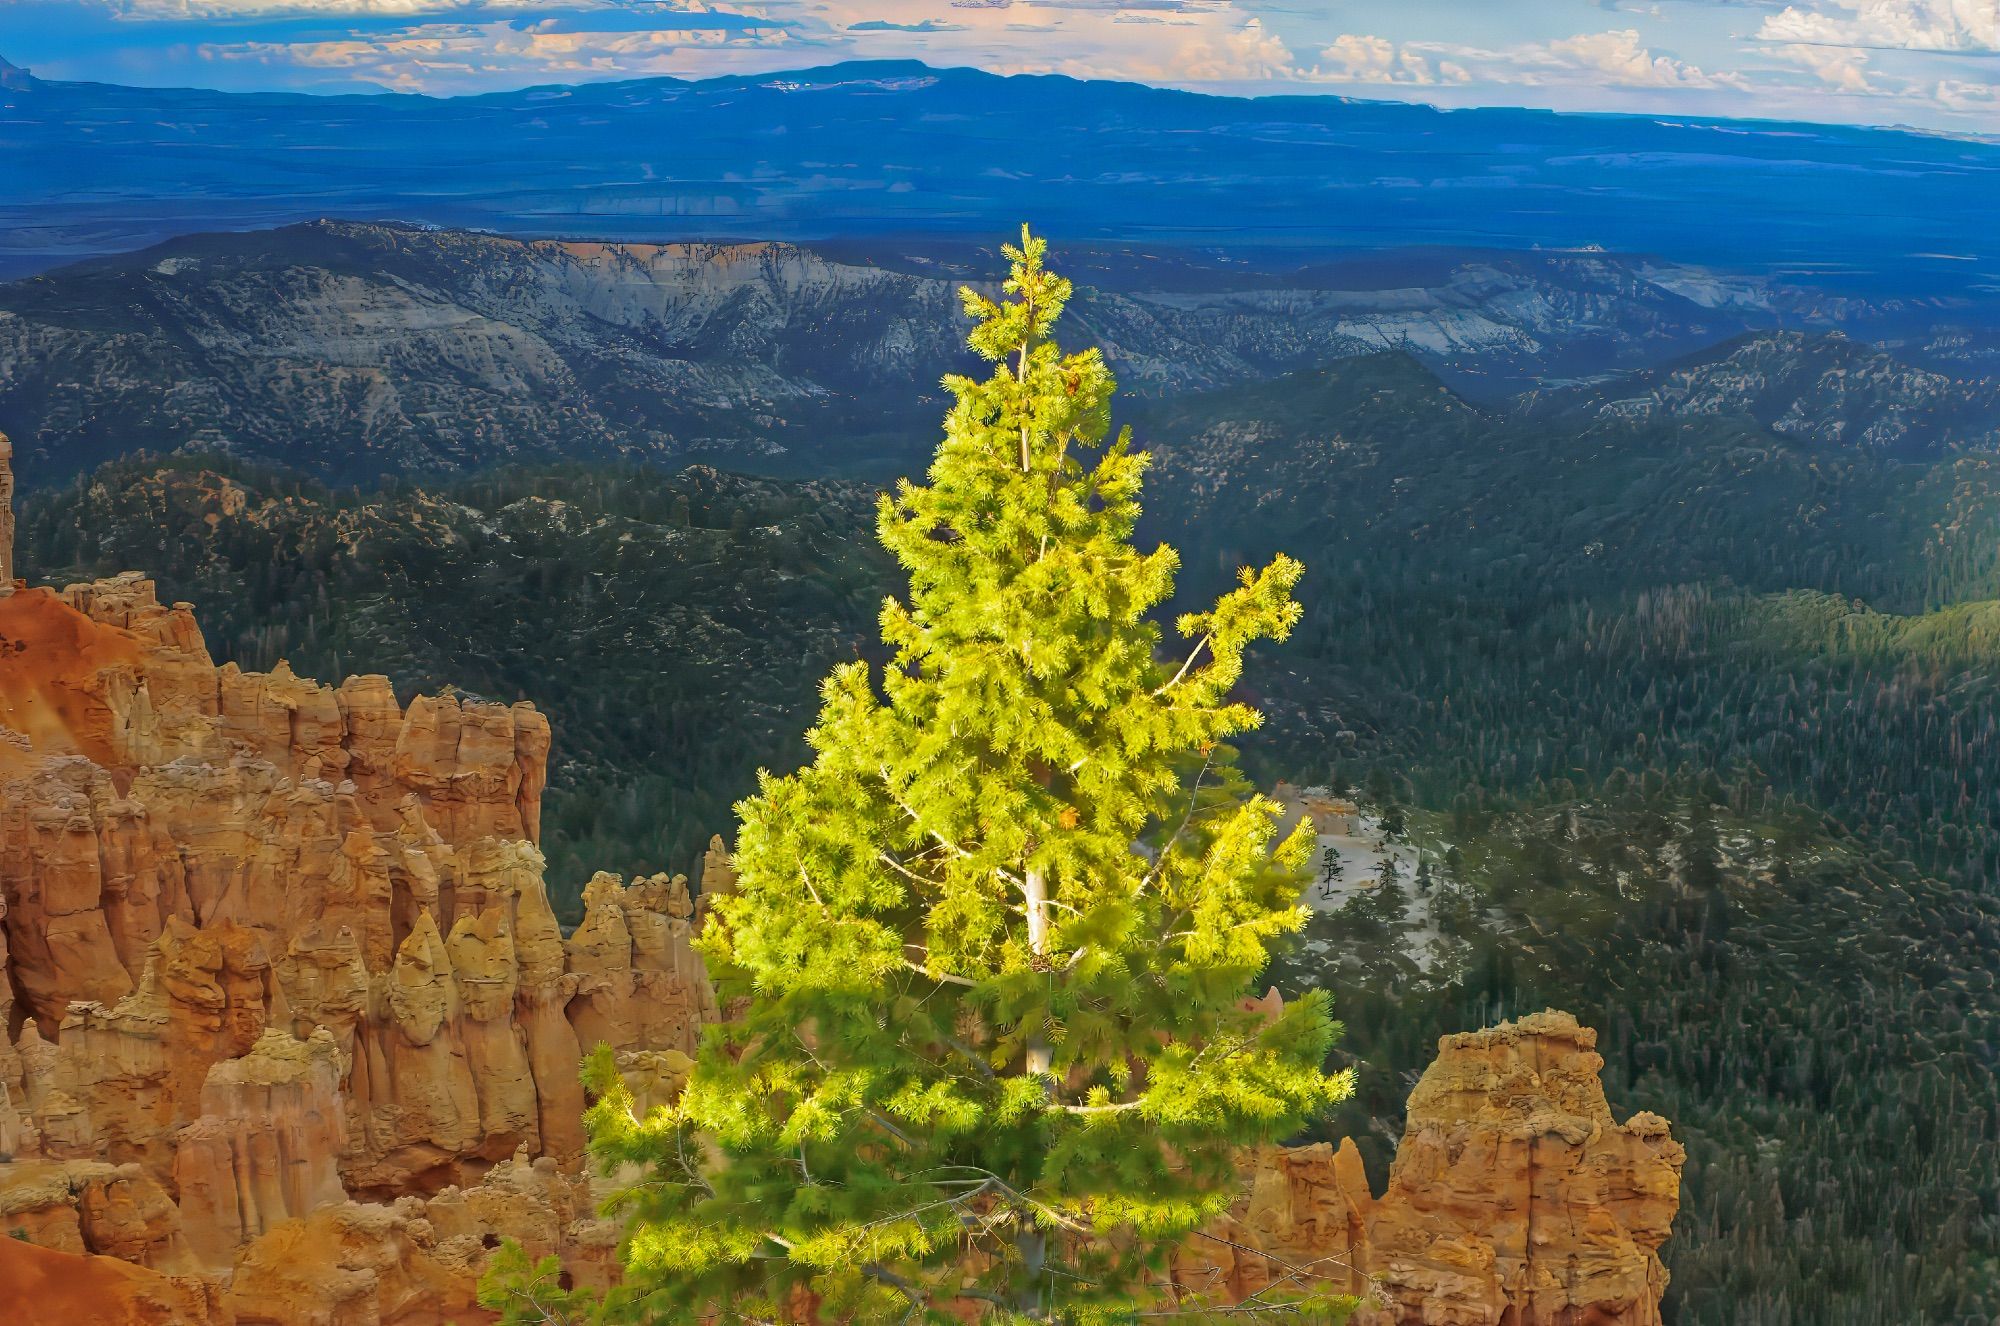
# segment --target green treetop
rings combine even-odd
[[[1278,806],[1247,791],[1222,742],[1259,723],[1258,712],[1228,698],[1252,642],[1285,637],[1300,613],[1290,594],[1302,568],[1283,556],[1177,627],[1190,643],[1168,663],[1148,614],[1171,594],[1177,554],[1132,545],[1145,457],[1123,432],[1107,443],[1114,382],[1096,350],[1065,355],[1049,337],[1072,287],[1043,266],[1045,243],[1024,233],[1000,301],[965,291],[973,348],[995,366],[987,379],[945,378],[954,400],[927,485],[904,482],[879,504],[879,537],[910,574],[908,599],[885,602],[880,625],[894,658],[878,680],[858,661],[827,678],[809,764],[741,803],[736,893],[718,898],[700,944],[723,994],[749,997],[741,1020],[711,1030],[679,1104],[638,1117],[605,1052],[595,1056],[594,1154],[627,1175],[625,1278],[606,1315],[655,1322],[1101,1322],[1190,1306],[1159,1297],[1167,1250],[1216,1217],[1241,1190],[1236,1148],[1283,1139],[1349,1089],[1321,1068],[1336,1030],[1323,997],[1300,999],[1274,1018],[1245,1000],[1276,936],[1299,928],[1309,826],[1277,842]],[[1297,1282],[1286,1310],[1333,1308]]]

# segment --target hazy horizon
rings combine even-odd
[[[12,0],[3,56],[46,79],[248,92],[472,94],[643,77],[762,76],[859,60],[914,60],[1005,75],[1048,73],[1232,96],[1328,95],[1423,104],[1897,127],[1978,136],[2000,131],[2000,7],[1962,0],[1711,0],[1566,0],[1538,4],[1437,0],[1416,7],[1375,0],[1304,6],[1282,0],[593,0]]]

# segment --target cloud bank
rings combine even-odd
[[[376,87],[447,94],[583,79],[758,73],[858,58],[911,59],[1011,73],[1055,73],[1239,93],[1330,92],[1465,104],[1912,123],[1940,129],[2000,134],[2000,0],[1426,0],[915,0],[3,0],[15,32],[0,36],[0,53],[52,76],[237,87]]]

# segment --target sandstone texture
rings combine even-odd
[[[26,1314],[8,1320],[76,1326],[232,1326],[233,1321],[214,1286],[194,1277],[169,1276],[110,1257],[62,1251],[11,1238],[0,1238],[0,1289],[13,1312]]]
[[[1643,1113],[1616,1123],[1602,1088],[1595,1032],[1565,1013],[1547,1012],[1478,1032],[1447,1036],[1409,1100],[1406,1129],[1382,1196],[1374,1196],[1353,1143],[1270,1149],[1254,1155],[1248,1191],[1221,1227],[1192,1241],[1176,1259],[1174,1280],[1188,1294],[1232,1303],[1313,1283],[1363,1299],[1357,1326],[1656,1326],[1667,1275],[1658,1255],[1677,1210],[1684,1152],[1659,1116]]]
[[[605,1040],[637,1071],[664,1053],[681,1062],[716,1005],[691,943],[695,912],[685,879],[592,880],[584,924],[566,940],[548,904],[537,841],[551,730],[535,708],[423,695],[403,704],[382,676],[323,686],[280,667],[265,675],[214,664],[188,606],[160,604],[150,580],[132,574],[62,590],[24,589],[0,600],[0,1121],[0,1232],[70,1256],[103,1254],[165,1278],[112,1286],[136,1323],[187,1276],[220,1289],[190,1321],[423,1323],[485,1320],[470,1292],[486,1253],[506,1236],[608,1271],[617,1236],[601,1234],[580,1181],[583,1050]],[[43,1270],[18,1257],[0,1275],[0,1291]]]

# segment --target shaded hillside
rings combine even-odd
[[[1991,1180],[2000,1161],[1993,1055],[2000,1019],[1990,966],[2000,939],[2000,903],[1912,870],[1892,846],[1774,792],[1754,775],[1662,777],[1656,770],[1517,798],[1489,797],[1446,813],[1405,810],[1406,834],[1425,856],[1420,870],[1313,922],[1304,946],[1275,973],[1283,988],[1330,987],[1361,1073],[1360,1090],[1320,1131],[1358,1136],[1373,1173],[1382,1174],[1404,1118],[1398,1099],[1455,1020],[1487,1021],[1565,1002],[1593,1010],[1613,1097],[1665,1113],[1688,1151],[1680,1215],[1667,1250],[1666,1321],[1734,1326],[1846,1326],[1985,1321],[2000,1301],[2000,1232]],[[1398,957],[1397,908],[1442,933],[1443,960],[1427,975]]]
[[[1162,532],[1185,530],[1189,564],[1213,575],[1281,548],[1309,556],[1317,550],[1323,575],[1376,587],[1405,574],[1468,605],[1481,594],[1579,594],[1715,578],[1773,590],[1803,585],[1867,597],[1902,609],[2000,591],[2000,556],[1990,498],[2000,459],[1979,454],[1906,462],[1868,447],[1830,445],[1774,434],[1745,413],[1638,421],[1529,419],[1468,404],[1406,356],[1360,360],[1155,407],[1139,417],[1160,481],[1148,505]]]
[[[1958,378],[1902,363],[1885,353],[1837,334],[1812,335],[1792,332],[1747,336],[1672,365],[1580,388],[1530,394],[1518,404],[1528,417],[1576,422],[1604,419],[1639,421],[1747,416],[1778,435],[1799,441],[1852,446],[1911,458],[1953,449],[2000,450],[2000,380]]]
[[[557,459],[717,460],[735,467],[804,475],[859,471],[881,480],[919,464],[943,403],[936,379],[963,356],[959,282],[990,271],[990,257],[950,246],[632,245],[538,242],[400,226],[324,222],[244,235],[198,236],[0,286],[0,427],[13,436],[26,482],[48,482],[135,450],[227,452],[343,482]],[[1875,319],[1873,307],[1666,264],[1587,253],[1506,254],[1443,250],[1274,267],[1187,253],[1168,260],[1105,247],[1078,254],[1091,283],[1070,314],[1078,335],[1102,346],[1129,393],[1159,398],[1251,381],[1390,347],[1412,354],[1480,397],[1504,396],[1534,381],[1648,366],[1751,328],[1798,321],[1822,327]]]
[[[1250,752],[1268,774],[1359,785],[1380,805],[1398,804],[1427,864],[1394,886],[1453,939],[1450,962],[1427,975],[1401,954],[1406,917],[1379,895],[1319,923],[1284,979],[1333,985],[1365,1089],[1328,1130],[1398,1134],[1401,1097],[1436,1037],[1455,1025],[1550,1004],[1593,1009],[1621,1096],[1669,1112],[1690,1152],[1685,1208],[1668,1251],[1670,1320],[1762,1326],[1981,1321],[2000,1309],[1999,989],[1991,976],[2000,918],[2000,457],[1955,455],[1924,463],[1762,429],[1749,415],[1570,427],[1482,413],[1404,359],[1357,363],[1158,409],[1149,423],[1160,464],[1150,517],[1205,579],[1281,547],[1306,562],[1305,618],[1288,648],[1249,674],[1273,721]]]
[[[1485,413],[1453,396],[1411,362],[1390,359],[1360,362],[1162,409],[1149,421],[1159,469],[1149,511],[1159,533],[1182,543],[1190,571],[1205,580],[1284,548],[1313,568],[1305,619],[1270,690],[1305,747],[1352,740],[1374,758],[1435,771],[1426,795],[1449,799],[1472,783],[1519,789],[1555,777],[1755,761],[1784,788],[1886,831],[1935,834],[1944,820],[2000,822],[2000,760],[1974,685],[1984,664],[1973,633],[1889,624],[1941,607],[1973,620],[1971,605],[2000,598],[2000,456],[1952,454],[1931,462],[1898,461],[1873,450],[1777,437],[1745,417],[1591,424],[1581,432]],[[1977,852],[1923,858],[1992,884],[2000,849],[1989,841]],[[1850,716],[1819,711],[1835,675],[1865,688]],[[1917,641],[1904,653],[1846,643],[1878,638]]]

